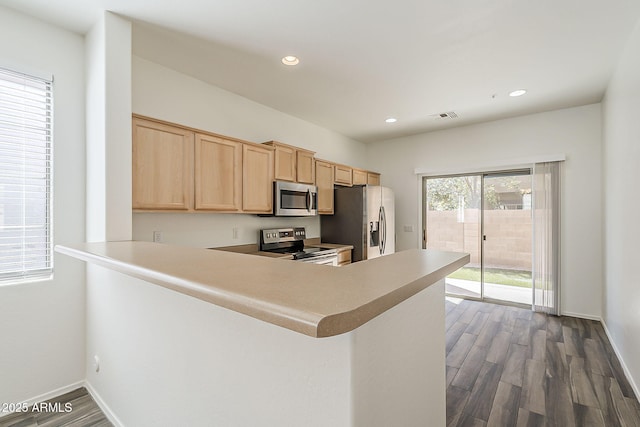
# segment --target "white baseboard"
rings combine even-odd
[[[85,381],[84,385],[89,393],[103,412],[110,422],[116,427],[124,427],[124,425],[102,398],[89,382]]]
[[[603,318],[599,320],[603,326],[605,332],[617,357],[623,369],[624,373],[632,388],[635,394],[637,399],[640,399],[640,391],[624,360],[615,343]]]
[[[561,314],[563,316],[575,317],[585,319],[598,321],[602,321],[601,317],[585,314],[580,313],[568,312],[563,311]]]
[[[45,401],[85,386],[85,381],[83,380],[54,390],[31,398],[19,403],[27,403],[31,408],[34,404]],[[0,412],[0,418],[11,414],[11,412]]]

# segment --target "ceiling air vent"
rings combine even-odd
[[[440,113],[438,116],[443,119],[453,119],[458,118],[458,116],[455,112],[452,111],[448,112]]]

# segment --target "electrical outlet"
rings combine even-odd
[[[414,230],[414,226],[412,225],[404,225],[403,229],[404,229],[405,232],[413,232]]]
[[[238,237],[239,229],[237,227],[233,227],[235,228],[232,228],[232,238],[234,239],[238,239]]]
[[[94,367],[96,373],[100,371],[100,360],[98,356],[96,355],[94,355],[94,359],[93,363]]]
[[[163,236],[162,231],[154,231],[153,234],[153,242],[160,243],[164,242],[163,241]]]

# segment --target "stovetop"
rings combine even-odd
[[[289,228],[260,230],[260,250],[262,251],[286,254],[292,254],[294,259],[302,259],[329,255],[338,252],[334,249],[328,249],[316,247],[304,247],[304,240],[306,237],[306,231],[304,227],[291,227]]]

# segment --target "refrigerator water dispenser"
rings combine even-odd
[[[376,221],[374,222],[370,222],[370,231],[369,246],[371,247],[375,247],[379,245],[379,223],[380,222]]]

